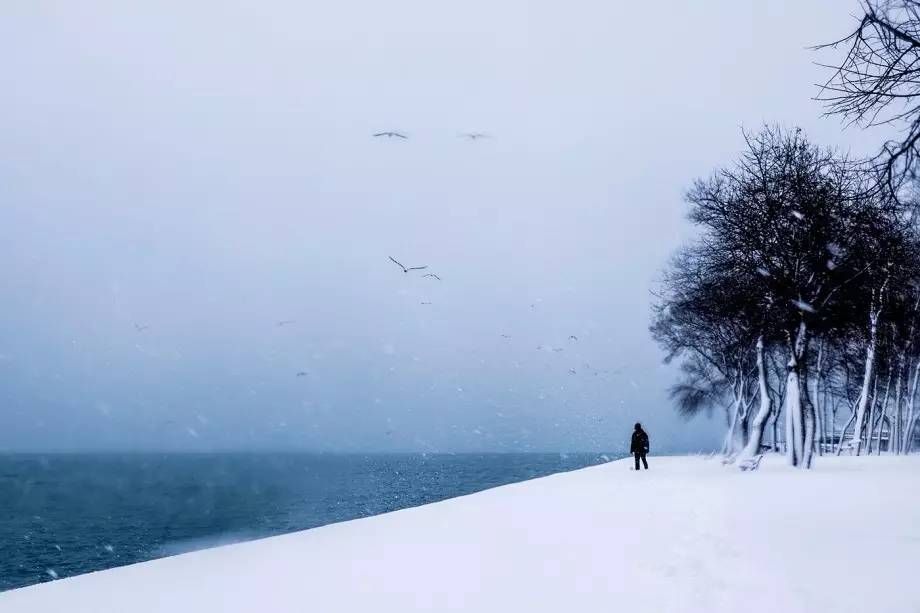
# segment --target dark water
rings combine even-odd
[[[49,580],[109,568],[230,542],[300,530],[450,498],[501,485],[603,462],[605,458],[597,454],[327,455],[300,454],[38,455],[0,455],[0,591]]]

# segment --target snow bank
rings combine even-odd
[[[916,582],[920,549],[920,457],[817,458],[815,471],[788,470],[779,458],[767,458],[756,473],[722,467],[716,459],[652,458],[650,472],[632,473],[627,460],[499,488],[435,504],[278,537],[212,549],[42,584],[0,594],[0,611],[20,613],[173,613],[338,612],[402,613],[407,611],[526,612],[778,612],[920,611],[920,589]]]

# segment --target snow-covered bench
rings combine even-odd
[[[738,464],[739,469],[743,471],[750,471],[757,470],[761,461],[765,454],[759,454],[751,458],[744,460]]]

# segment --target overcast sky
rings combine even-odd
[[[635,420],[647,423],[654,451],[717,447],[718,423],[677,419],[665,392],[676,376],[649,337],[650,289],[669,256],[690,235],[681,195],[694,178],[732,160],[742,145],[740,128],[771,122],[802,126],[815,141],[863,153],[881,138],[821,117],[814,84],[826,75],[809,46],[836,38],[853,25],[856,0],[658,2],[465,0],[165,2],[11,1],[0,4],[0,437],[0,449],[261,449],[471,451],[620,450]],[[408,265],[426,265],[444,281],[403,273],[386,258],[391,255]],[[405,131],[409,140],[371,138],[383,129]],[[468,130],[493,136],[472,142],[457,136]]]

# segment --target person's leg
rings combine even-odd
[[[645,469],[648,470],[648,464],[646,458],[646,454],[642,453],[644,454],[641,454],[641,459]],[[638,469],[638,460],[637,462],[637,471]]]
[[[637,472],[640,468],[640,454],[638,453],[634,453],[635,465],[635,469]]]

